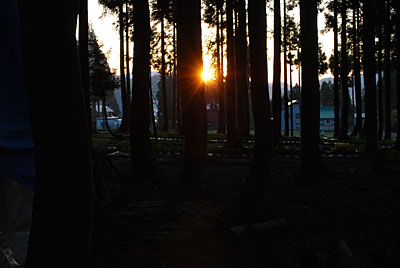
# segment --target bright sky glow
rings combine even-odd
[[[111,68],[115,68],[119,75],[119,35],[114,26],[113,23],[117,21],[117,16],[109,14],[103,16],[103,7],[98,4],[98,0],[88,0],[89,22],[92,26],[98,38],[104,44],[103,51],[105,52],[109,52],[109,63]],[[204,24],[202,25],[203,41],[203,63],[204,68],[203,79],[208,80],[213,79],[215,70],[211,66],[211,55],[209,55],[205,45],[207,40],[215,39],[215,29],[206,27],[208,26]],[[268,10],[267,23],[269,35],[268,33],[267,47],[269,75],[269,82],[272,83],[273,71],[273,41],[271,32],[273,28],[273,13]],[[324,35],[319,34],[319,41],[323,43],[323,47],[328,59],[332,53],[333,49],[333,35],[331,31]],[[319,14],[318,21],[319,31],[324,27],[324,18],[323,14]],[[293,67],[293,83],[296,84],[298,80],[298,70]],[[293,11],[297,22],[299,20],[298,9]],[[322,78],[333,76],[329,73],[321,77]],[[130,53],[132,56],[132,45],[131,43]],[[283,62],[283,54],[282,56],[282,64]],[[283,77],[283,69],[281,74]]]

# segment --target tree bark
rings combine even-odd
[[[131,84],[130,69],[130,65],[129,44],[130,42],[129,37],[129,26],[130,28],[128,9],[128,3],[127,1],[125,5],[126,7],[126,23],[125,28],[126,34],[125,32],[126,52],[125,58],[126,60],[126,105],[128,113],[127,115],[128,125],[129,126],[130,119],[131,103]]]
[[[396,34],[396,47],[397,55],[396,59],[397,63],[396,74],[396,79],[397,111],[397,130],[396,143],[396,147],[399,151],[400,147],[400,67],[399,69],[400,63],[400,5],[397,1],[395,8],[396,12],[395,18],[396,28],[395,36]]]
[[[342,109],[341,126],[339,138],[342,139],[348,139],[348,132],[349,110],[350,100],[348,86],[348,72],[347,49],[347,35],[346,31],[347,17],[347,0],[342,0],[341,13],[342,18],[341,41],[341,78],[342,100]]]
[[[377,66],[378,70],[378,112],[378,134],[377,139],[381,140],[383,136],[384,122],[383,99],[383,79],[382,75],[383,69],[383,55],[382,51],[383,47],[383,40],[382,25],[383,27],[382,19],[383,21],[385,7],[384,6],[384,1],[379,1],[377,9],[378,9],[379,18],[377,19],[378,23],[377,28],[378,43],[377,41],[378,58],[378,62]]]
[[[36,180],[31,229],[26,267],[86,267],[91,236],[92,208],[92,167],[89,130],[87,120],[85,99],[83,93],[81,77],[79,73],[78,51],[76,37],[76,26],[78,1],[44,1],[36,2],[24,0],[20,1],[22,38],[23,65],[28,91],[33,138],[35,146]],[[43,70],[46,70],[46,83],[43,83]],[[53,68],[62,62],[62,68]],[[53,89],[57,84],[57,90]]]
[[[238,136],[249,136],[250,132],[249,107],[248,92],[248,80],[247,71],[248,67],[247,60],[247,37],[246,28],[247,24],[246,19],[246,4],[245,0],[240,0],[237,2],[238,16],[238,27],[236,37],[236,64],[237,93],[238,115]]]
[[[219,53],[220,61],[220,74],[218,82],[218,90],[219,106],[218,119],[219,117],[218,128],[218,133],[225,133],[226,129],[226,125],[225,104],[225,95],[224,72],[224,46],[223,23],[223,0],[222,0],[218,2],[222,4],[216,8],[219,12],[220,18],[220,43],[218,43],[218,44],[220,48],[220,55]]]
[[[362,101],[361,84],[360,66],[359,39],[359,33],[358,35],[359,29],[358,21],[359,5],[358,0],[353,0],[353,43],[354,73],[355,89],[356,111],[356,123],[351,136],[356,136],[360,134],[362,130]]]
[[[391,51],[390,47],[391,37],[390,12],[390,0],[386,0],[386,13],[384,17],[385,19],[385,51],[384,55],[385,63],[384,77],[385,83],[385,132],[384,139],[391,139],[391,82],[391,57],[390,55]]]
[[[285,129],[284,136],[289,136],[289,108],[288,104],[289,100],[288,98],[287,77],[287,31],[286,4],[286,0],[284,0],[284,17],[283,38],[283,43],[284,69],[284,106],[285,112],[284,116],[285,122]]]
[[[274,0],[274,51],[273,74],[273,84],[272,101],[274,138],[274,147],[278,146],[281,138],[281,108],[282,104],[281,97],[281,23],[280,4],[280,0]]]
[[[120,1],[119,6],[119,24],[120,46],[120,70],[121,88],[122,108],[123,112],[122,110],[123,115],[122,116],[122,120],[120,128],[120,131],[124,131],[128,130],[128,120],[127,99],[127,94],[125,76],[125,67],[124,60],[125,62],[124,53],[125,55],[124,48],[124,36],[123,7],[123,3],[124,2]]]
[[[321,169],[322,163],[319,146],[320,141],[319,130],[319,116],[320,110],[319,106],[318,53],[318,38],[317,15],[317,0],[300,0],[300,16],[301,38],[301,43],[302,83],[301,100],[302,98],[301,125],[301,159],[303,172],[308,173],[318,172]]]
[[[203,67],[202,54],[201,19],[201,5],[200,0],[191,1],[181,0],[177,1],[178,8],[177,12],[178,24],[178,55],[180,67],[179,68],[179,84],[181,88],[182,100],[182,110],[183,132],[185,136],[184,155],[184,164],[179,184],[179,188],[183,198],[191,199],[196,197],[200,190],[202,166],[205,160],[206,154],[207,118],[204,81],[201,76]]]
[[[169,124],[168,119],[168,99],[166,87],[166,70],[165,53],[166,55],[165,48],[165,39],[164,18],[164,12],[161,16],[161,80],[162,106],[163,126],[163,130],[164,132],[168,132],[168,128]]]
[[[254,155],[251,166],[250,172],[245,182],[241,192],[241,208],[243,212],[252,214],[261,207],[266,190],[266,181],[270,168],[273,151],[273,134],[269,99],[267,97],[266,61],[266,57],[259,57],[266,53],[266,18],[265,14],[266,10],[265,0],[249,0],[249,26],[250,48],[251,91],[252,105],[255,124],[255,140]]]
[[[333,29],[334,35],[334,137],[339,137],[340,133],[340,116],[339,95],[339,64],[338,43],[338,5],[337,0],[334,0],[334,31]]]
[[[135,73],[133,99],[131,110],[131,117],[130,140],[132,159],[132,168],[140,178],[148,180],[152,176],[150,164],[151,164],[151,147],[149,134],[150,114],[149,104],[150,104],[149,94],[150,80],[150,29],[149,6],[147,0],[136,0],[133,17],[134,21],[134,44],[135,42],[134,51],[135,58],[134,65],[134,71]]]
[[[80,67],[82,79],[82,83],[84,94],[86,106],[86,111],[91,111],[90,110],[90,100],[89,77],[89,67],[88,44],[88,5],[87,0],[80,1],[79,22],[79,53]],[[92,120],[91,113],[87,112],[87,119],[90,132],[92,129]]]
[[[375,44],[374,23],[375,19],[374,5],[373,0],[364,0],[364,10],[363,14],[364,22],[363,47],[364,55],[363,60],[365,87],[366,109],[366,152],[372,155],[377,151],[377,128],[376,97],[376,75]]]
[[[227,73],[226,80],[227,86],[226,90],[227,102],[227,146],[234,147],[238,145],[236,114],[236,94],[235,71],[235,60],[234,47],[233,24],[233,0],[226,0],[227,28]]]

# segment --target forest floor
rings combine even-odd
[[[165,138],[163,146],[153,145],[158,154],[154,167],[154,178],[152,182],[138,180],[132,175],[130,157],[123,153],[127,140],[121,141],[109,138],[104,134],[95,134],[93,140],[95,155],[95,184],[96,196],[94,222],[94,237],[91,261],[91,267],[140,268],[154,267],[181,268],[236,267],[240,268],[313,267],[303,263],[315,257],[321,265],[334,262],[350,251],[359,267],[380,267],[385,258],[387,249],[393,240],[400,232],[400,157],[398,153],[383,148],[375,164],[358,153],[335,154],[329,151],[324,158],[325,172],[315,179],[301,175],[299,154],[279,154],[274,158],[271,171],[267,179],[267,191],[262,210],[251,219],[251,223],[276,223],[270,228],[239,228],[243,233],[235,233],[231,227],[249,224],[249,219],[226,223],[232,207],[240,192],[241,186],[249,171],[251,157],[245,141],[241,150],[226,153],[219,145],[223,141],[211,137],[208,144],[211,149],[202,174],[202,194],[196,202],[177,202],[175,189],[183,163],[179,150],[181,143],[174,138]],[[291,152],[298,151],[292,147]]]

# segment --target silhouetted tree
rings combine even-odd
[[[334,20],[333,24],[334,42],[334,135],[335,137],[339,137],[340,133],[340,119],[339,98],[339,62],[338,41],[338,1],[334,0]]]
[[[380,0],[377,4],[377,15],[378,15],[376,28],[378,40],[377,44],[378,56],[377,58],[378,62],[377,66],[378,82],[378,131],[377,138],[380,140],[383,136],[384,122],[383,99],[383,79],[382,75],[383,69],[383,52],[382,54],[383,46],[383,34],[382,30],[385,13],[385,2]]]
[[[179,84],[182,96],[182,113],[183,133],[185,137],[184,154],[184,165],[179,183],[180,191],[184,198],[194,198],[200,189],[201,170],[205,159],[206,153],[207,117],[205,107],[205,89],[201,74],[203,65],[202,56],[201,17],[200,11],[201,7],[200,0],[191,1],[183,0],[177,0],[177,12],[178,54]]]
[[[348,139],[348,122],[350,99],[348,87],[348,63],[346,55],[347,55],[347,28],[346,30],[347,22],[347,0],[342,0],[341,11],[342,22],[341,33],[341,76],[342,102],[342,113],[340,135],[338,136],[342,139]]]
[[[366,121],[365,125],[366,131],[366,151],[371,154],[375,153],[377,149],[377,127],[376,96],[376,79],[375,42],[374,23],[375,19],[374,4],[373,0],[363,0],[363,19],[364,23],[363,41],[363,50],[364,52],[363,63],[365,86],[365,95],[366,101],[365,105],[366,117]]]
[[[281,41],[281,21],[280,4],[280,0],[274,0],[274,48],[273,71],[273,79],[272,102],[273,119],[274,139],[274,146],[278,146],[281,136],[281,107],[282,103],[281,98]]]
[[[238,146],[236,116],[236,93],[235,70],[235,60],[233,26],[233,0],[226,0],[226,16],[227,38],[227,66],[226,85],[227,107],[227,146]]]
[[[384,139],[391,139],[391,100],[391,68],[391,31],[392,33],[390,17],[391,11],[391,4],[390,0],[386,0],[386,6],[384,20],[385,47],[384,52],[384,71],[385,93],[385,134]]]
[[[289,110],[288,102],[289,100],[288,95],[288,91],[287,70],[287,45],[288,47],[287,40],[287,15],[286,0],[283,1],[284,5],[283,9],[284,15],[283,21],[284,19],[283,28],[283,49],[284,65],[283,63],[284,69],[284,108],[285,114],[284,112],[285,126],[285,130],[284,134],[285,136],[289,136]]]
[[[266,15],[265,17],[266,7],[265,0],[248,0],[249,23],[250,57],[251,81],[251,91],[252,105],[255,124],[255,141],[254,154],[249,175],[246,180],[241,193],[241,204],[243,212],[252,213],[260,208],[266,191],[266,178],[270,170],[273,151],[273,137],[270,106],[269,98],[267,94],[266,67],[266,57],[259,57],[266,53]]]
[[[397,66],[396,71],[396,80],[397,110],[397,130],[396,143],[396,147],[399,151],[400,147],[400,5],[398,2],[394,2],[396,12],[395,19],[396,30],[395,34],[396,42],[396,54],[397,52],[396,59]]]
[[[143,176],[143,179],[148,179],[147,176],[151,176],[151,169],[150,165],[151,153],[151,148],[149,136],[150,112],[149,106],[150,102],[149,95],[150,79],[150,14],[148,0],[135,0],[135,5],[133,10],[134,30],[134,53],[135,57],[134,64],[134,75],[135,73],[133,99],[131,110],[131,118],[130,139],[132,159],[132,165],[133,169],[139,176]]]
[[[86,118],[86,108],[79,69],[78,52],[76,36],[77,13],[80,1],[62,1],[56,2],[47,0],[38,2],[30,1],[20,1],[23,57],[24,73],[28,90],[32,131],[35,145],[36,179],[31,229],[26,263],[26,267],[86,267],[87,263],[91,233],[92,189],[92,168],[89,131]],[[43,70],[46,70],[46,83],[43,82]],[[63,68],[53,68],[61,63]]]
[[[300,16],[301,44],[302,82],[301,99],[302,99],[301,116],[301,140],[302,144],[301,153],[302,166],[303,172],[308,173],[316,172],[321,168],[322,162],[320,154],[319,144],[320,140],[319,133],[319,81],[318,77],[319,73],[318,52],[317,4],[317,0],[300,0]]]

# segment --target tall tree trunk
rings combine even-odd
[[[397,64],[396,73],[396,79],[397,111],[397,130],[396,143],[396,147],[399,151],[400,149],[400,67],[400,15],[400,5],[397,1],[395,8],[396,12],[395,19],[396,30],[395,34],[396,42],[396,53],[397,51],[396,60]]]
[[[80,1],[79,22],[79,53],[80,67],[82,78],[82,83],[84,94],[86,106],[86,111],[90,111],[90,101],[89,78],[89,66],[88,43],[88,4],[87,0]],[[92,129],[92,120],[91,113],[87,112],[87,119],[90,132]]]
[[[320,139],[319,132],[319,116],[320,110],[319,106],[318,51],[317,2],[317,0],[300,0],[300,16],[301,38],[301,43],[302,83],[301,100],[302,98],[301,125],[301,141],[302,145],[301,152],[302,168],[304,173],[312,173],[320,170],[322,163],[319,146]]]
[[[165,39],[164,18],[164,14],[162,14],[161,21],[161,79],[162,107],[161,112],[162,110],[163,122],[163,130],[164,132],[168,132],[168,124],[169,126],[168,117],[168,99],[166,87],[166,76],[165,47]]]
[[[378,7],[379,16],[377,20],[378,22],[377,29],[378,41],[377,45],[378,55],[378,62],[377,66],[378,70],[378,112],[378,134],[377,138],[380,140],[383,136],[384,122],[383,99],[383,79],[382,75],[383,69],[383,56],[382,52],[383,46],[383,36],[382,29],[383,25],[382,21],[385,13],[385,8],[384,1],[379,1],[378,6]]]
[[[247,136],[250,134],[250,130],[249,123],[250,125],[249,116],[248,83],[247,72],[248,67],[247,60],[247,37],[246,28],[247,24],[246,19],[246,0],[240,0],[237,2],[238,16],[238,27],[236,35],[236,59],[237,63],[236,68],[237,88],[238,120],[238,132],[239,136]]]
[[[182,98],[182,108],[183,130],[185,136],[184,157],[184,164],[179,184],[179,187],[183,198],[194,198],[200,189],[201,180],[201,171],[206,155],[207,118],[204,81],[201,76],[201,72],[203,67],[202,54],[201,19],[201,4],[200,0],[189,1],[185,0],[177,0],[178,10],[177,9],[178,26],[178,54],[180,67],[179,68],[179,83],[181,88]]]
[[[371,154],[374,154],[377,150],[377,128],[376,97],[376,75],[375,44],[374,23],[375,19],[374,4],[373,0],[364,0],[363,20],[364,22],[363,45],[364,59],[363,63],[365,86],[365,95],[366,101],[365,105],[366,115],[366,151]]]
[[[135,58],[134,65],[134,70],[135,74],[134,85],[133,100],[131,109],[131,117],[130,140],[132,159],[132,167],[141,179],[146,179],[151,178],[151,147],[149,134],[150,114],[149,104],[150,70],[150,29],[149,6],[147,0],[135,0],[135,6],[133,15],[134,25],[134,44],[135,42],[134,51]]]
[[[218,128],[217,133],[223,133],[222,128],[222,124],[224,115],[221,111],[221,105],[222,101],[220,96],[224,94],[223,90],[221,68],[221,59],[220,38],[220,10],[218,6],[217,8],[217,13],[216,32],[216,36],[217,56],[217,66],[216,70],[217,74],[217,86],[218,106]]]
[[[342,0],[341,12],[342,20],[341,43],[341,78],[342,100],[342,109],[341,128],[339,137],[342,139],[347,139],[348,137],[349,108],[350,102],[349,92],[348,87],[348,72],[347,49],[347,35],[346,31],[347,13],[347,0]]]
[[[281,107],[282,103],[281,98],[281,39],[281,21],[280,4],[280,0],[274,0],[274,42],[273,77],[272,107],[273,113],[274,145],[275,147],[279,144],[281,137]]]
[[[285,112],[284,116],[285,124],[285,130],[284,134],[285,136],[289,136],[289,108],[288,104],[289,100],[288,98],[287,77],[287,23],[286,12],[287,14],[286,5],[286,0],[284,0],[284,17],[283,38],[283,47],[284,65],[283,63],[284,69],[284,106]]]
[[[76,37],[76,26],[78,1],[59,1],[55,5],[54,1],[45,0],[40,2],[28,1],[20,1],[22,38],[23,66],[28,90],[32,131],[35,146],[36,178],[31,230],[30,234],[26,267],[86,267],[91,236],[92,188],[92,167],[89,128],[87,122],[86,107],[79,70],[78,51]],[[43,84],[43,69],[48,76]],[[60,65],[60,61],[63,68],[48,68]],[[57,84],[57,90],[53,89]]]
[[[356,111],[356,122],[355,126],[351,135],[356,136],[360,134],[362,130],[362,101],[361,84],[360,65],[359,40],[359,36],[358,32],[359,32],[358,18],[359,8],[359,0],[353,0],[353,43],[354,75],[355,89]],[[354,97],[353,100],[354,103]]]
[[[128,127],[129,127],[130,118],[131,104],[131,84],[130,65],[129,44],[130,43],[129,38],[129,29],[130,27],[128,9],[128,2],[126,2],[126,23],[125,28],[126,34],[125,32],[126,50],[126,58],[125,56],[126,62],[126,85],[127,83],[126,90],[126,103],[128,114],[127,113]]]
[[[385,54],[384,52],[385,66],[384,76],[385,82],[385,135],[385,139],[391,139],[391,61],[390,53],[391,51],[390,47],[391,37],[390,12],[390,0],[386,0],[386,13],[384,17],[385,19]]]
[[[227,73],[226,80],[227,86],[226,90],[227,100],[227,146],[233,147],[238,145],[237,133],[236,116],[236,94],[235,71],[235,65],[234,61],[235,57],[234,50],[233,20],[233,0],[226,0],[226,5],[227,23],[226,21],[227,29]]]
[[[173,24],[173,84],[173,88],[172,115],[172,124],[175,129],[177,125],[177,103],[178,105],[177,96],[178,98],[177,89],[177,64],[176,59],[177,61],[176,52],[176,25],[174,21]]]
[[[338,42],[338,4],[337,0],[334,0],[334,32],[333,30],[334,36],[334,137],[339,137],[340,133],[340,108],[339,102],[340,104],[339,97],[339,63]]]
[[[218,128],[218,133],[225,133],[226,129],[226,125],[225,104],[225,95],[224,74],[224,44],[223,23],[223,1],[221,0],[221,4],[222,5],[217,8],[219,12],[220,16],[220,43],[218,44],[220,48],[220,74],[218,84],[218,89],[219,107],[219,111],[218,115],[219,119]]]
[[[291,136],[294,136],[294,124],[293,119],[294,121],[293,108],[293,92],[292,75],[292,61],[290,61],[290,74],[289,72],[290,78],[290,99],[291,103],[290,108],[290,122]]]
[[[124,2],[120,1],[119,6],[119,24],[120,46],[120,71],[121,87],[122,109],[122,114],[123,112],[122,120],[120,128],[120,131],[126,131],[128,128],[128,120],[127,99],[127,94],[125,76],[125,67],[124,60],[125,62],[124,53],[125,55],[124,48],[124,28],[123,7],[123,3]]]
[[[266,57],[259,57],[266,53],[266,18],[265,14],[266,10],[265,0],[249,0],[249,26],[250,48],[251,87],[251,93],[253,113],[255,122],[255,140],[254,155],[251,166],[250,172],[244,184],[241,194],[241,205],[242,211],[251,214],[260,208],[266,191],[266,181],[270,168],[273,151],[273,136],[270,107],[270,103],[267,94],[267,82],[265,74],[266,72]]]

